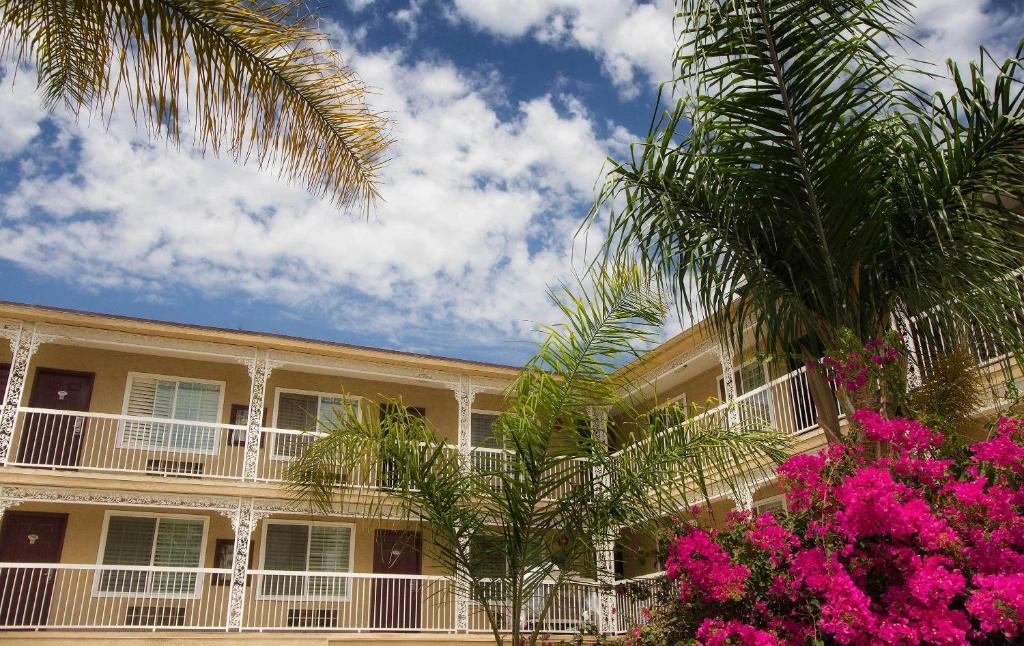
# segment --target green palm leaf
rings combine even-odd
[[[255,159],[260,165],[279,168],[281,175],[342,204],[366,208],[377,195],[378,176],[389,143],[385,118],[366,107],[364,85],[327,47],[326,38],[314,26],[315,16],[298,12],[297,2],[231,0],[0,0],[0,54],[34,62],[43,94],[49,106],[63,104],[74,113],[84,110],[109,111],[121,97],[150,130],[178,142],[181,114],[191,112],[197,146],[216,152],[227,151],[239,160]]]
[[[949,68],[956,94],[929,97],[906,81],[917,72],[899,65],[891,51],[902,46],[910,4],[901,0],[830,2],[787,0],[686,0],[680,3],[676,90],[689,92],[683,99],[659,102],[667,109],[627,161],[614,163],[591,217],[609,217],[608,257],[634,257],[659,276],[691,318],[708,318],[712,330],[732,347],[742,347],[751,328],[759,349],[814,358],[837,347],[843,328],[865,341],[878,337],[898,320],[942,309],[945,329],[981,326],[1004,339],[1011,350],[1024,350],[1020,327],[1007,312],[1024,308],[1024,292],[1005,276],[1020,265],[1024,244],[1024,181],[1020,152],[1024,144],[1021,51],[992,74],[991,67]],[[813,392],[827,432],[839,426],[831,393],[819,375],[811,374]]]

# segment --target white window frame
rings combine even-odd
[[[768,361],[760,361],[754,358],[740,364],[733,369],[734,375],[734,388],[735,386],[735,374],[742,375],[743,368],[755,363],[759,363],[762,368],[765,384],[769,384],[771,381],[768,369]],[[724,373],[720,373],[716,378],[717,395],[723,395],[724,391]],[[746,393],[737,392],[737,398]]]
[[[788,511],[788,506],[786,502],[786,494],[777,494],[760,500],[752,501],[755,513],[763,513],[757,511],[760,506],[777,502],[781,502],[783,511]]]
[[[312,527],[317,526],[346,527],[350,530],[349,543],[349,570],[345,572],[327,572],[304,570],[293,571],[295,575],[309,575],[354,574],[355,561],[356,525],[352,523],[324,521],[307,521],[280,519],[268,519],[263,522],[260,537],[260,546],[259,567],[260,571],[265,570],[265,554],[267,543],[267,531],[270,525],[301,525],[309,527],[305,557],[308,569],[310,543],[312,534]],[[319,595],[313,596],[308,594],[308,576],[307,576],[303,587],[307,592],[294,595],[268,595],[263,593],[263,577],[277,575],[260,575],[256,583],[256,598],[262,600],[316,601],[327,600],[345,603],[350,602],[352,597],[352,589],[355,583],[355,578],[348,578],[349,584],[345,586],[345,594],[340,596]]]
[[[141,377],[167,381],[184,382],[218,385],[220,392],[218,403],[217,418],[216,424],[221,424],[223,419],[226,385],[225,381],[137,372],[128,372],[122,407],[122,416],[128,418],[136,418],[128,415],[128,411],[131,395],[133,378]],[[115,448],[171,453],[211,455],[218,455],[224,431],[220,428],[211,428],[215,433],[215,439],[211,450],[205,451],[167,447],[138,446],[124,440],[125,420],[118,424],[118,429],[115,441]],[[194,420],[177,420],[173,418],[167,418],[167,423],[180,422],[186,423]]]
[[[297,394],[318,397],[317,409],[320,405],[320,397],[339,398],[355,405],[357,419],[361,419],[362,412],[359,403],[364,397],[338,393],[278,387],[275,391],[272,425],[272,430],[269,447],[271,460],[288,462],[295,461],[295,457],[287,455],[279,455],[276,449],[277,440],[282,435],[290,435],[294,433],[305,434],[293,429],[278,429],[278,416],[280,408],[280,400],[281,394]],[[284,434],[278,431],[289,431]]]
[[[206,554],[209,524],[209,517],[201,514],[175,514],[131,511],[105,510],[103,524],[97,556],[97,563],[98,571],[94,574],[92,597],[133,597],[141,599],[197,599],[201,598],[205,576],[205,572],[197,572],[195,586],[192,594],[186,594],[121,591],[105,591],[100,589],[101,573],[106,569],[117,570],[119,566],[102,564],[105,552],[109,521],[112,516],[121,516],[157,518],[159,523],[160,518],[192,520],[201,520],[203,529],[200,550],[200,563],[195,567],[199,570],[204,569]],[[155,552],[158,534],[154,534],[153,546],[151,548],[149,567],[157,567],[152,565]]]

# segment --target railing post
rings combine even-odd
[[[272,369],[267,350],[256,349],[253,358],[245,361],[251,381],[247,426],[244,451],[244,457],[241,476],[243,480],[252,481],[256,479],[262,423],[264,412],[264,407],[266,384]]]
[[[0,415],[0,463],[6,464],[9,456],[18,408],[21,404],[25,382],[27,378],[30,360],[43,338],[37,335],[35,323],[19,323],[18,331],[10,340],[12,357],[7,384],[4,393],[2,411]]]
[[[461,469],[466,473],[472,468],[471,460],[472,442],[472,407],[476,392],[471,380],[465,377],[461,377],[454,385],[454,393],[458,406],[458,425],[457,444]],[[462,566],[458,566],[455,573],[454,590],[455,616],[455,631],[462,633],[469,633],[470,581],[467,574]],[[463,545],[464,549],[469,545]]]
[[[615,564],[614,537],[609,531],[603,536],[596,537],[595,544],[596,575],[599,586],[597,592],[599,606],[597,620],[597,628],[600,634],[612,634],[618,632],[615,586]],[[591,409],[591,431],[596,450],[608,452],[608,433],[607,428],[608,414],[606,409]],[[593,475],[595,494],[599,491],[599,487],[607,488],[610,484],[610,475],[605,469],[598,467]]]
[[[243,623],[248,573],[249,553],[252,535],[259,517],[253,511],[253,499],[239,499],[238,507],[234,510],[225,513],[230,519],[234,535],[232,570],[229,593],[226,630],[240,631]]]

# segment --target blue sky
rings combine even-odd
[[[178,150],[148,139],[121,110],[106,123],[41,109],[30,68],[12,78],[8,66],[0,93],[0,299],[175,321],[272,332],[497,362],[519,363],[529,356],[532,326],[555,316],[544,298],[545,287],[571,274],[598,238],[574,235],[589,206],[606,155],[618,155],[647,129],[658,83],[667,77],[672,50],[671,3],[666,0],[342,0],[317,2],[333,44],[374,90],[370,103],[394,116],[397,145],[384,177],[383,201],[368,220],[351,217],[262,171],[196,153],[185,141]],[[933,60],[970,58],[982,42],[1003,56],[1024,31],[1023,3],[979,0],[924,0],[916,11],[922,48],[911,54]]]

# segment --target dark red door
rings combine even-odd
[[[18,462],[24,464],[77,465],[83,437],[86,430],[86,418],[70,414],[43,413],[30,413],[25,417],[18,448]],[[30,407],[72,411],[88,411],[93,383],[93,374],[45,369],[38,369],[30,398]]]
[[[421,581],[412,579],[396,577],[375,579],[373,587],[373,628],[418,630],[420,624],[421,594]],[[405,575],[419,575],[421,571],[421,535],[417,532],[394,530],[375,530],[373,570],[374,574]]]
[[[56,563],[60,561],[67,519],[67,514],[59,514],[11,511],[5,514],[0,532],[0,561],[19,563]],[[12,627],[41,625],[46,623],[53,587],[57,573],[55,569],[37,568],[5,568],[0,571],[0,626]]]

